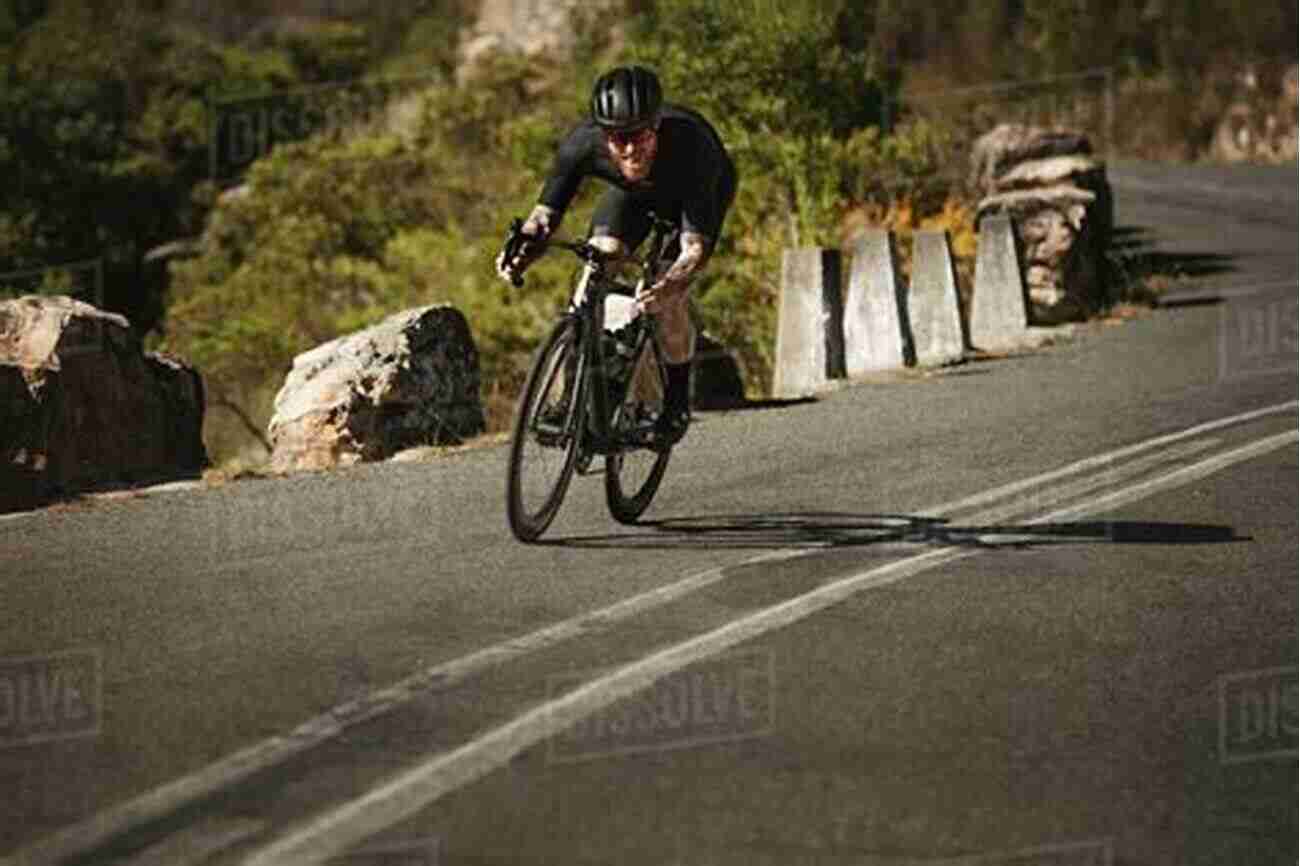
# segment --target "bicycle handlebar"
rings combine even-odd
[[[649,213],[652,225],[651,236],[654,240],[644,257],[629,253],[608,253],[597,248],[588,241],[571,240],[566,238],[553,238],[539,240],[522,233],[523,220],[516,218],[511,221],[503,251],[505,261],[509,262],[518,253],[530,245],[539,245],[544,253],[547,248],[556,247],[570,251],[585,262],[597,264],[601,268],[614,264],[632,264],[641,267],[644,276],[649,280],[655,262],[676,230],[672,223]],[[611,281],[616,294],[635,295],[635,290],[616,282]],[[516,288],[523,287],[523,275],[511,273],[511,282]]]

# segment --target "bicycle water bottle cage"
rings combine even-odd
[[[606,332],[603,338],[603,350],[606,363],[606,375],[612,382],[621,383],[630,375],[634,357],[634,346],[625,333],[633,326],[627,325],[617,331]]]

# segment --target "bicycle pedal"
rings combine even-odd
[[[563,432],[537,431],[534,436],[539,445],[549,448],[558,448],[564,446],[566,437]]]

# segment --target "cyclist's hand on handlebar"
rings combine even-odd
[[[536,258],[535,248],[540,249],[540,245],[522,243],[516,244],[517,248],[512,255],[509,250],[503,249],[497,258],[495,263],[498,276],[516,286],[522,285],[522,277],[527,268]]]
[[[508,243],[496,260],[497,273],[504,279],[517,286],[522,283],[522,275],[544,250],[544,242],[553,231],[555,220],[555,211],[544,205],[537,205],[520,229],[517,243]]]

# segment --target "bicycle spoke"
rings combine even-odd
[[[655,450],[650,446],[654,444],[653,427],[655,418],[662,410],[664,383],[661,369],[647,346],[628,386],[627,393],[615,415],[615,433],[629,446],[606,458],[606,498],[610,512],[619,522],[630,523],[636,521],[645,510],[656,492],[665,472],[670,453],[669,449]]]

